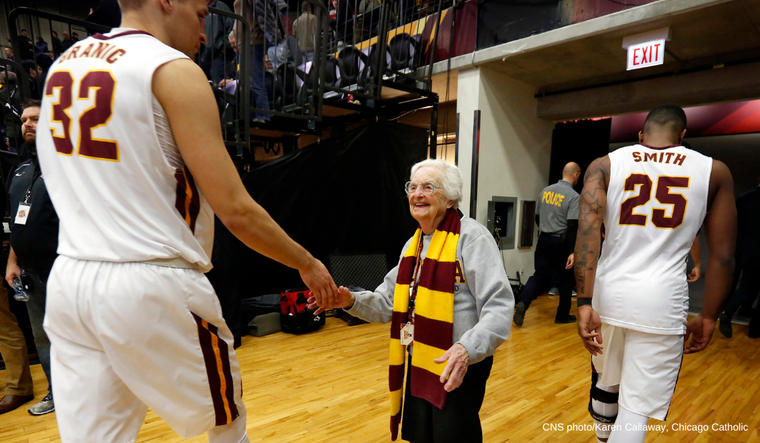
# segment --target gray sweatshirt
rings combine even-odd
[[[514,307],[514,297],[496,244],[492,236],[484,226],[472,219],[463,216],[456,257],[458,262],[454,301],[453,344],[460,343],[468,352],[471,364],[477,363],[494,354],[499,345],[509,337]],[[374,291],[355,292],[356,303],[346,312],[370,322],[389,322],[392,317],[394,292],[398,270],[398,264],[386,275],[382,284]],[[433,235],[423,235],[422,258],[425,256]],[[412,241],[411,237],[402,250],[399,262]]]

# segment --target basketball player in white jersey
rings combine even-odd
[[[299,271],[304,282],[321,298],[338,291],[325,267],[293,241],[246,192],[223,144],[215,102],[203,72],[191,60],[204,40],[205,0],[120,0],[123,16],[122,25],[105,36],[97,35],[72,45],[49,69],[38,132],[38,149],[42,169],[60,219],[59,258],[51,271],[45,328],[52,343],[52,362],[58,423],[62,441],[102,443],[135,441],[149,406],[184,438],[208,432],[210,442],[248,442],[240,370],[233,348],[233,336],[224,321],[216,295],[203,273],[209,270],[213,231],[213,211],[243,243],[263,254]]]
[[[652,110],[647,117],[638,144],[622,148],[594,161],[587,171],[581,198],[578,236],[575,251],[579,314],[578,331],[586,348],[592,355],[592,386],[589,410],[597,425],[597,438],[602,443],[643,443],[649,417],[665,421],[676,385],[683,354],[702,351],[710,341],[722,304],[731,284],[736,230],[736,214],[731,173],[723,163],[681,146],[686,130],[686,115],[679,106],[663,105]],[[701,314],[687,323],[688,297],[686,258],[696,234],[703,225],[709,249],[704,306]],[[603,248],[600,243],[602,222],[606,232]]]

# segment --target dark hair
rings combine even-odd
[[[58,36],[58,35],[57,31],[52,30],[51,33],[52,37],[57,38]]]
[[[26,60],[21,60],[21,64],[24,69],[24,71],[28,74],[30,69],[32,69],[36,70],[37,66],[37,64],[32,60],[24,59]]]
[[[667,127],[675,133],[681,133],[687,126],[687,119],[684,111],[680,106],[669,104],[665,104],[657,107],[651,110],[647,116],[644,125],[644,132],[648,132],[653,126],[662,127]]]
[[[307,2],[303,2],[302,5],[302,12],[307,12],[311,13],[312,11],[312,6]]]
[[[25,29],[21,29],[22,34],[23,32],[27,32],[27,30]]]
[[[22,109],[30,108],[31,107],[41,107],[41,100],[30,99],[26,99],[22,104]]]

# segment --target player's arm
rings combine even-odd
[[[319,298],[337,295],[337,288],[324,265],[288,236],[261,206],[254,201],[245,188],[223,144],[220,120],[213,94],[201,69],[187,58],[166,63],[156,71],[153,78],[153,93],[165,110],[183,160],[215,213],[234,235],[249,247],[264,255],[299,271],[304,282]]]
[[[607,190],[609,182],[610,161],[608,155],[592,162],[587,171],[584,180],[584,187],[580,196],[579,207],[578,228],[575,245],[574,254],[575,264],[574,268],[578,295],[578,310],[579,314],[578,331],[587,350],[594,355],[602,352],[601,323],[598,315],[588,303],[593,295],[595,277],[601,245],[601,229],[607,201]]]
[[[733,190],[733,180],[730,171],[722,162],[714,160],[710,183],[707,214],[703,224],[708,248],[708,260],[705,275],[705,299],[702,313],[687,323],[687,332],[685,340],[685,353],[692,353],[704,350],[711,338],[725,298],[731,287],[734,269],[737,216]]]
[[[690,250],[690,255],[694,263],[694,267],[688,275],[687,280],[690,283],[695,282],[700,279],[701,273],[701,246],[700,244],[699,233],[695,238],[695,239]]]

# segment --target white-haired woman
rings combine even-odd
[[[397,438],[399,423],[403,421],[402,438],[413,443],[482,442],[482,434],[479,415],[496,348],[509,337],[514,305],[514,297],[495,241],[486,228],[474,220],[463,216],[456,208],[462,196],[463,181],[459,169],[440,160],[425,160],[413,166],[406,190],[412,215],[419,223],[419,228],[402,250],[399,264],[388,273],[383,282],[375,291],[351,292],[341,286],[338,298],[324,301],[322,308],[344,308],[351,314],[371,322],[391,322],[389,385],[391,393],[391,429],[393,441]],[[407,352],[409,356],[405,391],[403,387]]]

